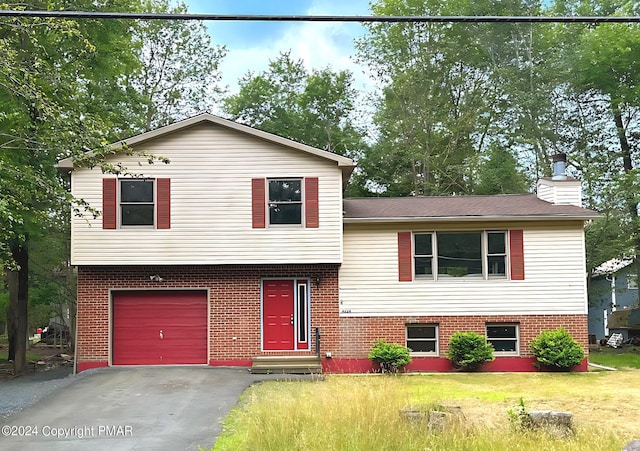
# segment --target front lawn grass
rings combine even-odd
[[[640,373],[636,371],[614,372],[568,373],[448,374],[348,376],[328,375],[326,381],[306,382],[267,382],[250,387],[242,396],[240,405],[225,419],[223,433],[216,443],[215,450],[478,450],[618,450],[638,435],[636,418],[640,418]],[[559,438],[542,431],[519,432],[511,425],[507,412],[517,406],[521,397],[528,410],[552,410],[573,412],[575,434],[569,438]],[[438,404],[460,406],[465,418],[461,425],[440,433],[430,432],[423,426],[410,425],[399,411],[409,406],[421,408]]]
[[[39,354],[27,353],[26,356],[27,361],[36,361],[41,359],[41,357]],[[8,362],[8,353],[6,352],[0,352],[0,361]]]
[[[619,369],[630,368],[640,369],[640,347],[636,346],[626,346],[616,349],[606,346],[601,346],[597,347],[591,347],[589,354],[589,362],[597,364],[607,366]]]

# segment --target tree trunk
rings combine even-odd
[[[627,138],[621,110],[617,109],[614,113],[614,118],[617,130],[622,153],[623,163],[623,168],[625,173],[630,173],[633,169],[633,164],[631,147]],[[640,224],[638,212],[638,205],[633,196],[627,201],[628,209],[632,219],[634,252],[633,259],[633,265],[636,275],[640,275],[640,243]],[[635,303],[640,304],[640,289]]]
[[[12,249],[12,255],[18,267],[17,271],[8,271],[9,305],[8,319],[9,327],[9,359],[14,361],[14,375],[23,372],[26,368],[28,304],[28,253],[27,248],[23,245],[15,245]]]
[[[9,348],[8,349],[8,361],[15,361],[17,333],[17,313],[18,303],[17,299],[18,295],[18,271],[7,271],[6,276],[6,281],[9,294],[9,304],[8,304],[6,320],[7,324],[7,331]]]

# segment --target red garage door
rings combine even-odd
[[[203,364],[207,364],[207,292],[193,291],[141,291],[139,292],[118,292],[113,295],[113,365],[119,365]]]

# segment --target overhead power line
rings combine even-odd
[[[73,11],[39,11],[17,10],[0,10],[0,17],[63,18],[92,19],[129,19],[152,20],[190,20],[213,21],[247,21],[322,22],[397,23],[407,22],[440,23],[640,23],[640,16],[555,16],[551,17],[541,16],[347,16],[325,15],[230,15],[226,14],[174,13],[141,13]]]

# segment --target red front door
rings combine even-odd
[[[263,283],[263,350],[295,350],[294,307],[294,280],[265,280]]]

